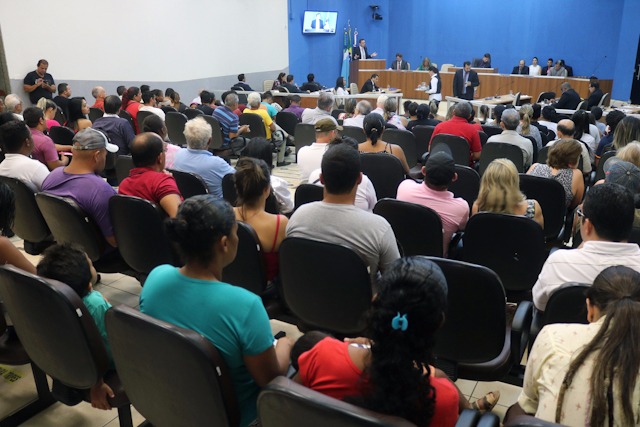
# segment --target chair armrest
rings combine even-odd
[[[533,310],[533,315],[531,324],[530,328],[529,339],[528,347],[530,352],[537,336],[540,332],[543,326],[543,312],[535,308]]]
[[[587,182],[589,187],[593,186],[595,184],[596,172],[597,174],[596,168],[591,171],[586,179]]]
[[[530,301],[522,301],[518,306],[514,316],[511,328],[511,348],[512,360],[515,365],[519,365],[522,358],[527,347],[533,314],[533,303]]]
[[[464,409],[460,414],[457,422],[455,427],[475,427],[481,415],[479,411],[470,409]]]
[[[464,231],[459,231],[454,233],[448,249],[448,259],[461,260],[462,258],[462,253],[463,245],[462,240],[464,236]]]
[[[499,427],[500,425],[500,420],[499,418],[496,414],[489,412],[482,414],[476,425],[478,427]]]

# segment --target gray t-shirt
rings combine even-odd
[[[323,202],[313,202],[301,206],[292,216],[288,223],[286,233],[287,237],[297,237],[345,245],[353,249],[363,260],[368,267],[372,278],[376,277],[378,270],[383,270],[400,257],[394,233],[390,225],[383,217],[361,210],[353,205],[335,204]]]

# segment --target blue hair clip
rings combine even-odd
[[[391,323],[392,329],[397,330],[406,331],[408,327],[408,322],[407,317],[406,319],[407,314],[400,315],[399,311],[397,314],[392,320]]]

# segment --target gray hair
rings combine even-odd
[[[317,103],[318,108],[319,108],[323,110],[330,111],[334,103],[334,95],[330,92],[320,92],[319,95]]]
[[[510,130],[516,130],[520,122],[520,116],[518,112],[514,109],[506,109],[502,114],[501,119],[501,123],[504,123],[505,129]]]
[[[390,112],[394,113],[397,111],[398,107],[397,99],[395,98],[387,98],[384,104],[384,108],[385,112]]]
[[[96,100],[97,99],[100,93],[100,90],[103,88],[99,86],[97,86],[93,88],[91,92],[92,98],[93,96]]]
[[[472,108],[471,104],[468,102],[460,102],[455,106],[454,111],[454,115],[458,117],[463,117],[461,118],[467,119],[471,116]]]
[[[561,89],[565,91],[571,89],[571,87],[570,83],[566,82],[565,82],[561,84]]]
[[[228,107],[237,106],[239,102],[239,98],[237,94],[233,93],[228,93],[225,99],[224,105]]]
[[[387,95],[381,95],[377,98],[376,105],[377,103],[377,107],[383,108],[386,101],[387,101],[388,97]]]
[[[357,103],[356,107],[356,111],[357,111],[359,115],[361,115],[365,116],[371,112],[372,108],[371,104],[367,101],[366,100],[362,100]]]
[[[183,133],[187,142],[188,147],[192,149],[206,150],[208,148],[209,142],[212,136],[212,129],[209,123],[202,117],[197,117],[190,120],[185,124],[184,132]]]
[[[247,100],[248,105],[252,108],[258,108],[261,102],[261,95],[257,92],[253,92],[248,95]]]
[[[22,103],[22,101],[18,95],[14,94],[10,94],[6,96],[4,101],[5,105],[5,110],[8,112],[15,113],[15,111],[16,107]]]

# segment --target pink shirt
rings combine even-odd
[[[38,160],[46,166],[48,162],[59,160],[59,156],[54,144],[53,140],[42,132],[34,128],[30,128],[34,145],[32,152],[32,158]]]
[[[454,198],[453,192],[447,191],[438,191],[430,189],[426,184],[416,182],[412,180],[405,180],[398,187],[396,199],[421,205],[431,208],[438,213],[442,221],[443,229],[443,252],[446,256],[451,239],[454,233],[465,228],[467,222],[469,217],[469,205],[463,198]]]

